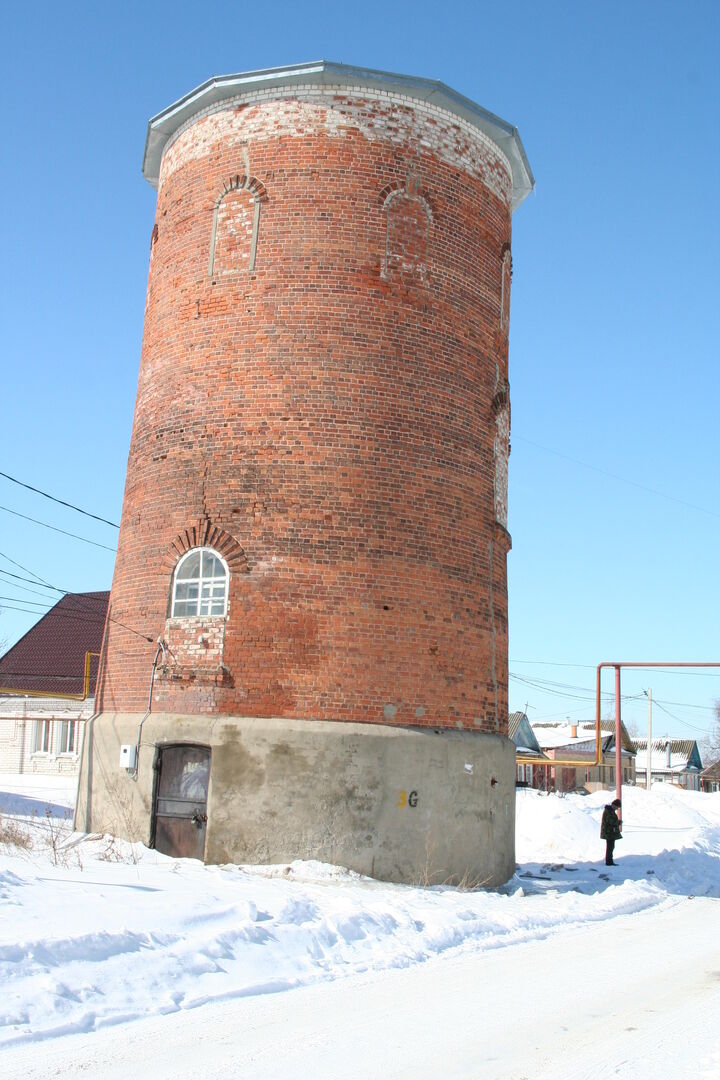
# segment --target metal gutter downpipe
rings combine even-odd
[[[143,725],[151,713],[152,697],[156,670],[159,656],[162,652],[164,664],[167,660],[167,653],[165,644],[162,638],[159,636],[156,651],[152,666],[147,706],[146,712],[140,721],[138,727],[135,751],[135,768],[129,775],[136,782],[138,778],[139,757],[142,729]]]

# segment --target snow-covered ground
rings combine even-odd
[[[405,1076],[509,1077],[642,1075],[652,1052],[655,1076],[682,1075],[682,1063],[662,1048],[662,1033],[691,1028],[706,1007],[720,1011],[720,796],[684,792],[663,785],[623,791],[624,837],[615,848],[619,866],[606,869],[599,829],[601,810],[611,793],[563,797],[517,792],[517,872],[505,888],[492,892],[387,885],[315,862],[270,867],[212,866],[166,857],[138,845],[70,832],[73,783],[59,778],[0,776],[0,1076],[95,1076],[128,1075],[121,1048],[140,1040],[143,1059],[132,1058],[133,1077],[252,1076],[374,1077]],[[642,1003],[647,1016],[624,1030],[646,1032],[644,1055],[633,1060],[619,1043],[619,1066],[578,1055],[570,1061],[561,1049],[583,1013],[587,1025],[598,1009],[598,1044],[605,1045],[602,999],[613,985],[615,997],[605,1007],[608,1016],[626,988],[625,1017]],[[713,1022],[681,1040],[689,1075],[720,1077]],[[471,1001],[491,1023],[483,1035],[453,1032],[450,1014],[437,1030],[432,1023],[444,1006],[460,1026]],[[393,1046],[374,1038],[386,1018],[395,1016]],[[424,1020],[418,1032],[396,1019],[403,1008]],[[572,986],[569,1018],[551,1007]]]

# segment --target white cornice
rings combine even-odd
[[[534,178],[517,129],[439,81],[350,66],[328,61],[319,61],[216,77],[210,79],[149,120],[143,164],[143,173],[152,186],[157,186],[164,149],[174,134],[194,116],[228,100],[263,91],[309,85],[367,88],[427,102],[456,115],[481,131],[499,148],[509,162],[512,175],[512,208],[516,208],[534,187]]]

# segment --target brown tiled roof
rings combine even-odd
[[[83,694],[85,656],[87,652],[100,653],[109,598],[109,591],[75,594],[67,594],[49,611],[13,646],[0,659],[0,694],[3,689],[51,694]],[[91,658],[90,677],[90,694],[94,694],[98,663],[97,657]]]
[[[717,760],[702,771],[701,776],[710,779],[720,779],[720,759]]]
[[[672,754],[681,754],[688,758],[696,745],[696,740],[661,737],[662,738],[652,740],[652,752],[665,752],[669,743]],[[635,742],[638,749],[647,750],[647,738],[637,737]]]

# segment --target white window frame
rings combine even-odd
[[[53,718],[39,719],[35,721],[35,746],[34,753],[48,755],[52,754],[53,738]]]
[[[58,750],[57,751],[59,755],[66,755],[77,756],[78,750],[78,721],[75,719],[66,719],[60,721]]]
[[[221,617],[225,617],[227,613],[229,586],[229,567],[218,551],[210,547],[196,547],[189,549],[178,562],[173,575],[171,613],[171,618]],[[222,565],[224,576],[203,576],[203,557],[206,553],[213,556]],[[190,558],[196,554],[200,554],[200,571],[197,578],[182,578],[181,573],[183,567]],[[193,598],[178,598],[178,585],[187,582],[197,582],[197,596]],[[196,611],[177,613],[178,603],[185,605],[190,603],[194,599],[196,603]],[[217,591],[217,586],[220,581],[224,582],[222,595]],[[221,601],[222,610],[211,610],[218,607]],[[208,611],[201,610],[207,604]],[[203,597],[203,592],[208,593]]]

